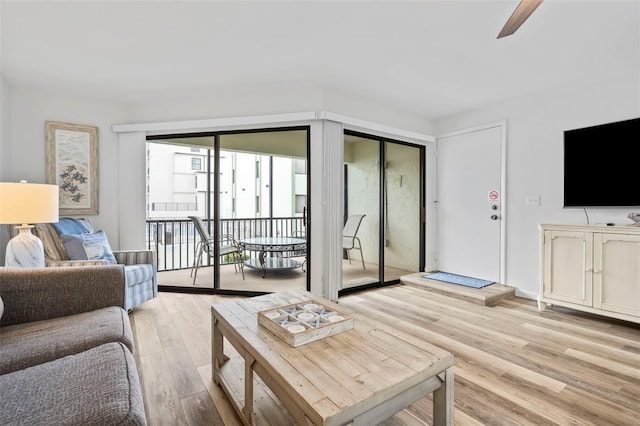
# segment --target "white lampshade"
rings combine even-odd
[[[25,183],[10,183],[0,182],[0,224],[23,224],[46,223],[57,222],[59,219],[58,213],[59,209],[59,191],[57,185]]]
[[[5,266],[18,267],[45,267],[44,252],[42,242],[29,230],[33,227],[28,224],[58,222],[59,193],[57,185],[33,184],[24,182],[18,183],[0,183],[0,224],[23,224],[17,227],[19,233],[7,244]]]

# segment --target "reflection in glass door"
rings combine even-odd
[[[342,291],[398,282],[401,276],[421,271],[424,266],[424,225],[421,214],[424,204],[424,147],[417,146],[381,139],[366,135],[346,132],[344,142],[345,180],[345,231],[343,237],[343,269]],[[349,219],[355,215],[364,215],[355,237],[351,235]]]
[[[380,141],[354,135],[345,135],[344,146],[344,165],[345,185],[344,192],[345,228],[343,234],[342,289],[378,283],[380,280],[379,276],[380,204]],[[361,222],[352,225],[352,220],[361,216]]]

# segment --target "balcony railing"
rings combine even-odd
[[[163,271],[185,269],[193,266],[196,245],[200,239],[191,220],[184,217],[184,219],[146,219],[146,232],[147,248],[156,252],[159,272]],[[231,234],[238,240],[255,237],[268,237],[293,236],[304,230],[303,217],[280,217],[278,218],[269,218],[225,219],[220,220],[220,234]],[[213,264],[213,260],[206,256],[202,256],[202,266],[208,266]],[[209,230],[210,234],[213,235],[213,221],[204,221]],[[245,258],[257,256],[256,252],[245,252]],[[222,258],[220,263],[227,263],[230,259]]]

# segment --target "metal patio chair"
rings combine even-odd
[[[188,216],[192,221],[197,232],[200,238],[195,247],[194,262],[191,273],[193,277],[193,286],[195,283],[198,269],[201,264],[204,253],[212,260],[215,255],[214,246],[215,241],[210,235],[201,218],[196,216]],[[242,250],[239,244],[233,236],[229,234],[220,235],[219,244],[219,256],[224,256],[229,255],[233,258],[234,267],[236,274],[240,269],[244,281],[245,278],[243,264]]]

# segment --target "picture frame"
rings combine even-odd
[[[98,127],[52,121],[45,121],[46,135],[47,183],[59,185],[59,209],[60,215],[98,214]]]

